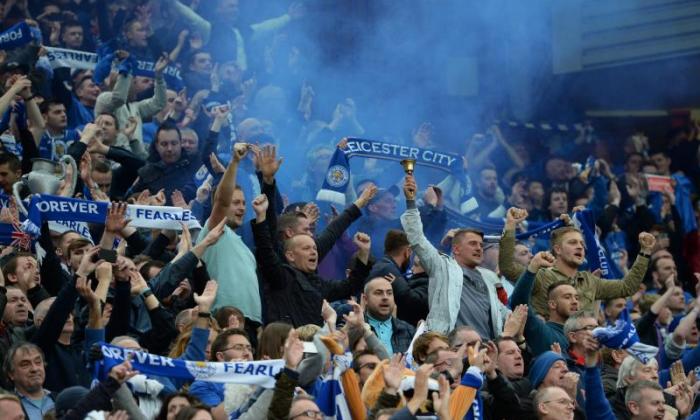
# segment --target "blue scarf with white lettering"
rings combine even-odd
[[[124,348],[103,343],[100,343],[103,358],[94,366],[94,373],[95,379],[100,380],[106,378],[111,368],[127,360],[131,361],[132,368],[142,374],[156,376],[181,379],[187,381],[199,381],[253,385],[269,388],[274,388],[276,381],[275,377],[284,367],[284,361],[280,359],[274,360],[244,362],[213,362],[181,360]]]
[[[28,210],[28,218],[23,225],[24,231],[38,237],[40,233],[40,227],[44,221],[84,222],[89,223],[103,224],[107,215],[110,203],[84,200],[44,194],[32,195]],[[130,226],[137,228],[145,228],[181,230],[181,223],[185,223],[190,229],[201,228],[199,222],[190,210],[182,209],[177,207],[157,206],[127,205],[126,217],[130,222]]]
[[[14,25],[0,34],[0,50],[8,50],[23,46],[35,40],[41,40],[41,34],[38,28],[32,27],[23,21]]]
[[[106,75],[104,71],[96,72],[94,79],[96,83],[101,83],[103,78],[107,76],[111,68],[111,64],[115,57],[113,53],[107,54],[100,56],[94,53],[69,49],[52,47],[45,47],[48,52],[47,57],[52,68],[57,68],[66,67],[75,69],[96,70],[96,68],[103,69],[107,69]],[[131,72],[135,75],[144,77],[155,78],[154,70],[155,62],[130,57],[120,65],[120,71]],[[178,90],[184,86],[180,71],[176,66],[167,66],[163,73],[164,78],[169,88]],[[103,75],[98,77],[97,72]]]
[[[612,263],[607,251],[599,239],[596,229],[593,213],[590,209],[585,209],[574,214],[573,219],[575,226],[582,231],[586,247],[586,252],[587,270],[594,271],[600,268],[602,277],[606,279],[618,279],[623,277],[623,276],[616,264]]]
[[[321,190],[317,194],[316,200],[335,202],[340,205],[345,205],[345,195],[350,179],[350,170],[349,159],[356,156],[360,157],[399,161],[407,159],[414,159],[417,165],[426,166],[452,173],[462,168],[462,161],[460,156],[453,154],[415,147],[358,138],[349,138],[345,149],[337,148],[331,159]]]

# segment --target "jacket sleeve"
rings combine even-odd
[[[129,420],[147,420],[147,418],[140,409],[131,391],[126,384],[122,384],[114,394],[113,399],[113,406],[114,410],[123,410],[127,412]]]
[[[401,224],[414,251],[419,258],[427,274],[430,275],[436,270],[436,263],[440,260],[440,255],[437,249],[428,241],[423,232],[423,228],[418,209],[415,206],[415,201],[408,204],[408,209],[401,215]]]
[[[289,418],[289,411],[291,407],[294,394],[294,390],[297,385],[299,374],[295,371],[286,368],[281,371],[280,375],[276,381],[273,395],[268,412],[267,420],[281,420]]]
[[[136,106],[139,114],[142,119],[147,120],[151,118],[159,112],[166,105],[166,83],[162,77],[155,79],[154,96],[150,98],[137,102]]]
[[[34,308],[42,301],[51,297],[51,295],[47,291],[41,284],[37,284],[36,286],[32,288],[27,291],[27,298],[32,306]]]
[[[362,214],[360,210],[355,204],[351,204],[320,233],[316,239],[319,261],[321,261],[330,251],[338,240],[350,225]]]
[[[616,298],[628,297],[637,292],[647,270],[649,259],[639,254],[630,270],[624,278],[620,280],[607,280],[594,277],[597,283],[596,292],[596,299],[605,300]]]
[[[106,341],[110,341],[115,337],[127,334],[129,330],[131,302],[130,289],[130,283],[126,281],[117,281],[115,284],[115,292],[114,297],[113,310],[108,323],[105,328]]]
[[[516,239],[514,230],[505,230],[503,235],[500,240],[498,266],[500,273],[510,281],[516,281],[526,268],[516,261],[514,257],[515,253],[515,247]]]
[[[616,420],[614,415],[609,402],[605,397],[602,383],[599,368],[595,367],[591,368],[587,367],[584,372],[586,396],[585,409],[587,419],[592,420]]]
[[[357,293],[362,289],[365,280],[369,274],[370,266],[369,264],[364,264],[355,257],[353,266],[348,280],[340,281],[323,281],[324,290],[323,295],[329,302],[348,298]]]
[[[197,361],[205,361],[205,350],[210,333],[208,329],[193,327],[191,337],[183,355],[181,358],[184,360]]]
[[[528,304],[528,314],[524,332],[529,347],[531,347],[535,356],[547,350],[550,345],[557,340],[552,331],[540,317],[536,313],[529,303],[530,297],[534,283],[535,275],[528,270],[525,270],[518,280],[511,296],[510,305],[512,309],[521,304]]]
[[[258,223],[252,222],[252,228],[254,236],[256,261],[263,280],[271,289],[284,289],[290,280],[281,260],[275,251],[266,220],[262,223]]]
[[[132,76],[119,73],[114,88],[110,91],[101,93],[98,97],[95,105],[94,114],[99,115],[103,113],[114,113],[115,110],[126,104],[129,89],[131,84]]]
[[[101,382],[82,398],[78,402],[75,407],[70,410],[62,419],[65,420],[81,420],[85,418],[90,411],[112,411],[111,398],[117,391],[121,385],[114,379],[109,377]]]
[[[488,388],[494,399],[496,402],[491,404],[492,414],[491,418],[511,418],[513,414],[518,412],[520,405],[520,400],[515,390],[509,382],[499,373],[496,378],[487,380]]]
[[[282,201],[278,201],[279,191],[275,180],[272,185],[265,183],[262,179],[262,175],[260,175],[259,180],[261,191],[267,197],[269,205],[266,214],[266,222],[268,227],[270,238],[272,242],[274,251],[275,250],[281,249],[281,245],[278,239],[277,224],[277,213],[276,204]],[[318,261],[321,261],[320,257]]]
[[[151,353],[157,354],[166,353],[169,349],[170,343],[177,337],[178,333],[174,321],[174,316],[161,306],[148,311],[152,327],[140,338],[139,342],[143,348],[148,348]]]
[[[45,318],[31,339],[31,341],[41,348],[45,354],[49,352],[57,341],[70,314],[79,295],[78,294],[72,281],[65,284],[49,309]]]
[[[39,244],[44,250],[46,254],[41,262],[40,271],[43,286],[50,295],[56,296],[64,285],[70,280],[70,276],[62,269],[60,260],[55,252],[55,248],[51,239],[48,223],[43,223],[41,227],[41,233],[39,237]]]
[[[197,264],[198,258],[190,251],[177,260],[168,264],[161,270],[157,276],[150,281],[150,286],[158,299],[161,300],[171,295],[181,281],[190,276]]]

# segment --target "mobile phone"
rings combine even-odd
[[[100,259],[110,263],[116,263],[117,261],[117,252],[114,250],[100,249],[98,252],[98,259]]]

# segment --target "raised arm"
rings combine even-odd
[[[154,66],[155,80],[154,95],[150,98],[140,101],[136,104],[139,114],[142,119],[148,120],[162,110],[166,103],[166,83],[163,77],[163,73],[169,62],[167,54],[163,54],[157,61]]]
[[[347,208],[337,217],[320,233],[316,239],[319,257],[319,262],[323,259],[333,247],[350,225],[361,216],[361,209],[365,207],[377,192],[377,187],[373,184],[369,184],[362,192],[355,202]]]
[[[247,153],[249,148],[248,144],[242,143],[238,143],[234,145],[234,152],[231,160],[216,190],[213,201],[213,206],[210,217],[208,221],[209,230],[226,218],[232,203],[231,203],[236,184],[236,177],[238,166]]]
[[[286,285],[286,275],[283,263],[276,252],[267,223],[266,215],[269,204],[266,196],[261,194],[253,202],[253,208],[256,215],[256,219],[252,226],[255,244],[255,255],[262,278],[272,289],[283,289]]]
[[[404,183],[404,194],[406,198],[407,209],[401,217],[401,223],[411,246],[418,256],[428,276],[434,271],[436,261],[440,258],[439,251],[428,241],[423,232],[422,222],[420,218],[420,214],[416,206],[415,200],[416,198],[417,186],[413,175],[406,175]]]
[[[511,281],[515,281],[525,271],[525,267],[523,266],[514,259],[515,249],[515,233],[517,225],[527,219],[528,215],[527,210],[512,207],[507,210],[504,232],[500,241],[498,266],[501,274]]]
[[[598,279],[598,282],[595,299],[606,300],[614,298],[627,297],[631,296],[637,292],[647,270],[650,256],[655,244],[655,237],[651,234],[643,231],[639,236],[640,253],[637,257],[632,267],[622,280],[608,280]]]

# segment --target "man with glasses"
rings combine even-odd
[[[240,329],[231,329],[221,332],[211,345],[211,362],[249,362],[253,360],[253,350],[250,341],[246,332]],[[190,388],[190,395],[197,397],[202,403],[210,407],[215,407],[224,401],[224,384],[204,381],[194,381]]]
[[[591,333],[598,325],[595,314],[591,311],[580,311],[571,315],[564,324],[564,332],[568,339],[568,350],[566,355],[567,363],[569,370],[582,374],[584,367],[584,359],[585,353],[584,342],[586,338],[591,337]]]
[[[321,420],[325,417],[317,405],[312,398],[306,395],[297,395],[293,401],[289,413],[289,420]]]
[[[565,390],[556,386],[552,386],[541,389],[536,393],[534,404],[538,420],[570,420],[574,418],[574,411],[575,405],[574,401],[570,398]]]

